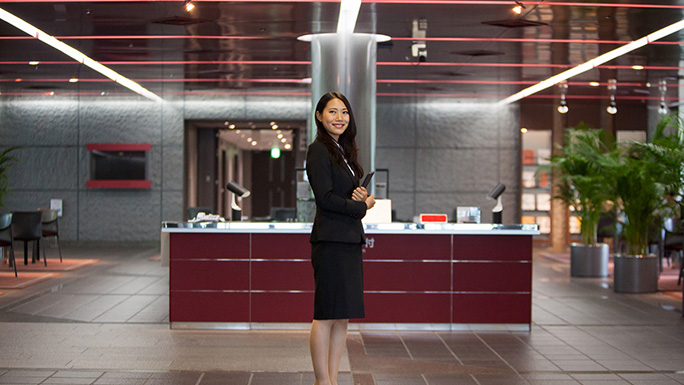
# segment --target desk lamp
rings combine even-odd
[[[506,188],[504,184],[498,183],[488,194],[486,199],[495,200],[497,202],[495,206],[492,210],[492,223],[497,224],[502,224],[502,210],[503,212],[502,198],[501,197]]]
[[[251,193],[250,191],[236,183],[232,181],[227,184],[226,188],[233,193],[231,204],[231,221],[241,221],[242,217],[242,209],[238,206],[236,197],[247,198]]]

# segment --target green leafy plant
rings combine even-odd
[[[622,228],[622,234],[626,244],[626,252],[630,255],[644,255],[648,254],[649,230],[662,226],[662,219],[673,207],[673,202],[665,198],[670,194],[679,194],[682,188],[682,177],[684,177],[684,143],[681,138],[682,128],[680,120],[667,116],[660,121],[650,141],[646,143],[634,142],[615,150],[615,155],[607,158],[604,165],[610,177],[612,187],[618,200],[619,207],[625,218]]]
[[[9,183],[7,175],[8,171],[11,167],[16,161],[15,157],[10,154],[20,147],[14,146],[6,149],[0,153],[0,207],[4,206],[4,198],[6,194],[10,191],[9,187]]]
[[[614,142],[603,130],[588,128],[584,123],[580,123],[577,127],[566,130],[564,146],[558,146],[559,153],[552,155],[549,166],[553,174],[554,184],[557,188],[557,194],[552,198],[557,199],[572,207],[580,219],[582,243],[586,245],[596,245],[598,225],[601,214],[605,207],[611,204],[613,199],[612,190],[605,185],[608,181],[603,158],[607,157],[614,146]]]

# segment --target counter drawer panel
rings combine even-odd
[[[248,259],[250,256],[250,234],[238,234],[186,233],[171,233],[169,240],[169,255],[171,260],[176,259]]]
[[[252,290],[301,290],[314,291],[314,284],[313,269],[309,260],[303,261],[252,261]]]
[[[314,294],[312,290],[311,292],[293,293],[277,293],[279,292],[255,293],[251,293],[252,303],[252,322],[311,322],[313,318],[313,312]]]
[[[311,255],[311,245],[309,241],[310,234],[252,234],[252,258],[257,259],[310,259]]]
[[[367,242],[363,249],[364,255],[364,259],[386,259],[409,260],[447,260],[451,259],[451,235],[411,235],[411,236],[387,234],[366,234]]]
[[[384,262],[364,261],[364,289],[374,291],[416,291],[420,292],[427,291],[450,291],[451,287],[451,279],[450,264],[446,262],[396,261],[398,262]]]
[[[170,309],[169,318],[170,322],[249,322],[249,293],[207,292],[186,292],[170,291]]]
[[[532,236],[518,235],[454,235],[454,260],[531,260],[532,252]]]
[[[531,263],[513,262],[501,262],[481,263],[475,262],[453,263],[453,270],[454,274],[453,287],[453,291],[476,291],[531,292],[532,267]]]
[[[518,324],[531,323],[531,294],[463,294],[455,293],[453,299],[453,323],[497,323]]]
[[[186,261],[170,260],[170,290],[249,290],[249,261]]]
[[[447,293],[420,294],[416,293],[365,293],[364,297],[366,318],[355,321],[362,322],[393,323],[449,323],[450,319],[450,304],[451,296]]]

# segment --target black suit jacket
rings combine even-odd
[[[364,202],[355,201],[351,199],[352,192],[359,184],[360,176],[354,176],[346,165],[342,166],[334,161],[325,144],[315,141],[308,147],[306,169],[308,178],[316,200],[316,214],[310,239],[311,242],[326,241],[349,243],[365,243],[365,239],[363,227],[361,220],[366,214],[367,206]]]

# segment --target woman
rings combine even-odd
[[[315,385],[336,385],[340,362],[345,348],[348,319],[365,317],[363,298],[362,244],[366,243],[361,219],[375,203],[373,196],[368,194],[364,187],[359,187],[359,181],[364,172],[357,159],[358,151],[355,141],[356,127],[350,104],[342,94],[330,92],[320,99],[315,110],[315,120],[317,128],[316,140],[309,146],[306,165],[308,178],[316,199],[316,214],[310,239],[312,246],[312,264],[314,269],[315,289],[314,314],[310,337],[310,346],[315,377]]]

